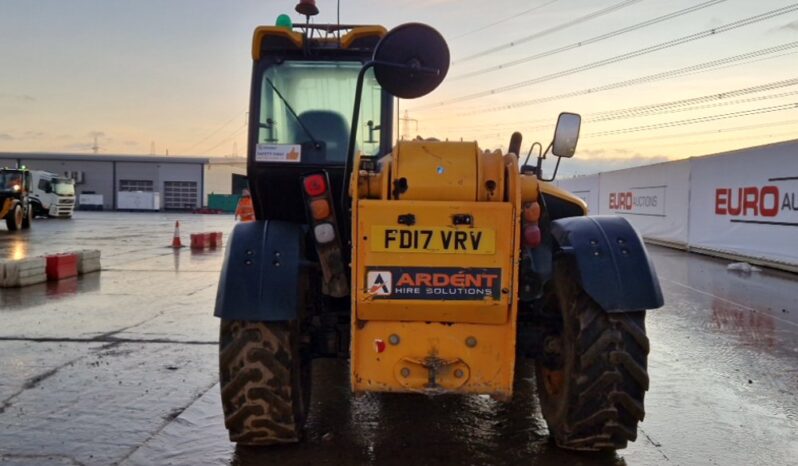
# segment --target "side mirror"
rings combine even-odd
[[[430,26],[419,23],[407,23],[394,28],[383,37],[375,48],[372,60],[376,79],[383,88],[396,97],[410,99],[421,97],[433,91],[444,79],[448,71],[450,60],[448,45],[440,33]]]
[[[563,112],[559,115],[552,144],[552,154],[556,156],[569,158],[574,156],[575,151],[578,141],[581,123],[581,117],[579,114]]]

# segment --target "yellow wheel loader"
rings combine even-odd
[[[5,219],[6,226],[9,231],[17,231],[31,228],[33,216],[33,205],[30,201],[29,195],[31,190],[31,176],[30,171],[23,167],[21,168],[4,168],[0,169],[0,220]]]
[[[392,121],[394,99],[419,97],[433,91],[446,76],[450,58],[446,42],[433,27],[412,23],[387,31],[380,26],[318,25],[259,27],[254,32],[248,155],[248,174],[257,221],[237,225],[230,237],[219,285],[215,313],[221,320],[219,367],[224,417],[231,441],[244,445],[267,445],[301,441],[310,398],[310,362],[315,358],[348,358],[353,392],[400,392],[411,395],[488,394],[503,401],[512,397],[516,358],[535,358],[539,398],[553,439],[563,448],[582,450],[615,450],[636,439],[638,422],[643,419],[649,345],[644,326],[645,311],[663,305],[659,284],[641,238],[622,217],[588,217],[585,202],[547,182],[541,169],[544,156],[573,157],[581,123],[578,114],[561,113],[551,146],[531,165],[519,163],[520,134],[513,135],[508,153],[484,151],[474,142],[400,141],[394,144]]]

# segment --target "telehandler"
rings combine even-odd
[[[642,240],[626,220],[616,217],[588,217],[585,202],[549,183],[542,170],[544,155],[574,156],[581,117],[568,113],[560,114],[552,143],[533,165],[519,164],[520,134],[514,134],[507,153],[482,151],[475,142],[393,141],[394,98],[414,99],[433,91],[445,77],[449,64],[448,45],[435,29],[415,22],[396,27],[308,24],[295,27],[278,20],[283,25],[258,27],[254,33],[248,152],[248,176],[257,221],[237,225],[229,238],[214,311],[221,320],[219,358],[222,405],[230,440],[243,445],[268,445],[300,441],[309,405],[311,359],[326,357],[348,358],[353,392],[488,394],[503,401],[512,397],[516,358],[535,358],[538,395],[552,438],[563,448],[581,450],[616,450],[635,440],[648,384],[645,312],[663,305],[660,287]]]

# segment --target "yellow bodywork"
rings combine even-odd
[[[13,200],[9,198],[5,199],[3,203],[2,208],[0,208],[0,219],[3,219],[10,212],[14,205],[14,200]]]
[[[290,45],[296,48],[301,48],[305,41],[303,34],[283,27],[275,26],[260,26],[255,29],[253,36],[252,49],[252,58],[256,61],[261,59],[262,51],[262,45],[265,38],[278,39],[284,39],[284,46]],[[383,26],[360,26],[353,28],[338,39],[337,37],[321,38],[314,38],[315,41],[334,44],[337,42],[340,47],[346,49],[350,47],[359,39],[366,38],[372,36],[381,38],[388,32]]]
[[[353,194],[352,323],[351,373],[354,391],[385,391],[482,393],[507,398],[512,392],[515,351],[521,196],[521,183],[516,156],[482,152],[475,144],[428,141],[399,142],[391,156],[383,159],[379,171],[355,173]]]

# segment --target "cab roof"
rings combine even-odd
[[[372,51],[378,42],[388,32],[383,26],[375,25],[346,25],[315,24],[311,25],[297,25],[294,30],[278,26],[260,26],[256,28],[253,35],[252,54],[253,60],[258,61],[269,51],[292,50],[333,50],[338,49],[351,51],[353,50]]]

